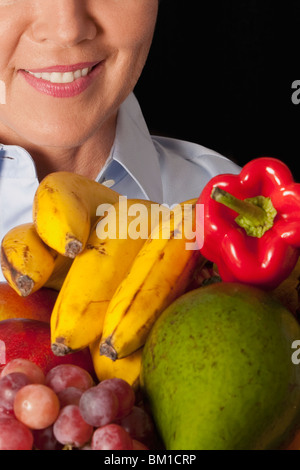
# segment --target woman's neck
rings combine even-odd
[[[2,140],[0,136],[0,142],[7,145],[18,145],[26,149],[30,154],[34,160],[39,181],[49,173],[57,171],[68,171],[80,174],[91,179],[95,179],[109,156],[114,141],[116,128],[116,116],[113,116],[105,126],[101,128],[93,135],[80,144],[69,147],[51,147],[36,145],[20,137],[6,133]]]
[[[95,179],[109,156],[114,138],[113,134],[110,139],[107,138],[105,142],[101,139],[101,145],[93,140],[90,140],[77,147],[63,149],[59,148],[30,148],[27,149],[35,161],[38,177],[40,180],[49,173],[57,171],[67,171],[77,173],[87,177],[91,179]]]

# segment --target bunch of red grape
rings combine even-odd
[[[34,363],[24,359],[14,359],[3,368],[0,377],[0,450],[59,450],[63,449],[90,450],[147,450],[154,434],[154,426],[151,417],[142,406],[135,404],[136,396],[133,389],[126,381],[116,378],[104,380],[97,384],[86,370],[75,365],[65,364],[54,367],[45,375],[41,368]]]

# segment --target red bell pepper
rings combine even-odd
[[[199,234],[204,243],[200,249],[203,256],[217,265],[221,279],[226,282],[239,282],[260,287],[266,289],[273,289],[289,276],[296,264],[300,253],[300,184],[295,182],[289,169],[281,160],[265,157],[252,160],[244,166],[239,175],[227,174],[218,175],[210,180],[200,195],[198,203],[203,204],[204,214],[203,233]]]

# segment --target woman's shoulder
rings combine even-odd
[[[210,179],[216,175],[224,173],[229,173],[238,174],[242,168],[228,158],[213,150],[199,144],[179,139],[156,135],[152,135],[151,137],[157,152],[162,176],[163,186],[167,188],[168,195],[173,190],[178,194],[184,194],[186,199],[196,197]]]
[[[159,154],[162,159],[170,159],[170,163],[174,164],[176,160],[189,162],[199,166],[212,166],[217,163],[218,166],[225,170],[229,169],[235,172],[240,172],[240,167],[229,158],[214,150],[194,142],[166,136],[156,135],[151,135],[152,140]]]

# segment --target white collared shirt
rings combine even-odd
[[[130,198],[140,198],[170,205],[192,198],[198,197],[205,184],[214,176],[223,173],[240,173],[240,167],[218,153],[197,144],[174,139],[150,135],[139,105],[132,92],[119,109],[115,140],[108,159],[105,165],[97,176],[96,180],[109,186],[121,194]],[[19,224],[32,221],[32,204],[35,192],[39,183],[34,162],[29,153],[22,147],[0,144],[0,240],[13,227]],[[4,279],[0,269],[0,281]]]

